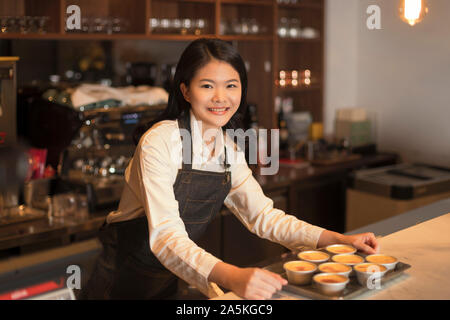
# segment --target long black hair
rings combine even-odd
[[[190,43],[187,48],[183,52],[177,65],[171,89],[169,93],[168,106],[155,119],[144,125],[137,127],[133,135],[134,142],[137,144],[144,133],[156,123],[165,120],[174,120],[179,119],[185,115],[189,111],[191,107],[190,103],[185,100],[180,88],[181,83],[184,83],[188,88],[192,79],[198,70],[214,59],[229,63],[238,73],[240,77],[242,91],[240,104],[238,109],[228,122],[223,128],[224,130],[229,129],[237,129],[242,127],[242,121],[246,112],[247,104],[246,100],[247,92],[247,75],[244,63],[239,53],[232,45],[225,41],[213,38],[209,39],[205,38],[200,38]]]

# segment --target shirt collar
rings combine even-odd
[[[191,109],[190,112],[190,120],[192,140],[193,156],[193,161],[200,161],[201,164],[207,161],[209,152],[207,146],[203,142],[202,136],[200,128],[201,124],[200,120],[197,120]],[[218,159],[222,164],[223,160],[224,142],[223,130],[218,130],[215,141],[215,153],[211,160],[214,161]]]

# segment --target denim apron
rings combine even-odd
[[[99,232],[99,237],[104,249],[97,261],[89,281],[80,293],[79,299],[162,299],[173,298],[177,290],[178,278],[161,264],[150,250],[147,218],[144,216],[127,221],[108,224],[104,223]],[[175,197],[179,204],[180,216],[184,223],[189,238],[195,242],[200,238],[213,218],[220,210],[231,188],[231,175],[227,158],[226,150],[224,146],[224,162],[225,172],[211,172],[192,169],[192,161],[185,163],[183,154],[182,168],[178,172],[173,188]],[[191,133],[189,111],[178,121],[179,129],[186,129]],[[192,138],[190,140],[191,160],[192,158]]]

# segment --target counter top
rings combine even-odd
[[[377,230],[377,235],[384,235],[379,239],[381,248],[380,252],[395,256],[401,261],[411,265],[410,269],[406,270],[404,274],[388,283],[378,290],[369,291],[357,297],[357,299],[390,300],[409,300],[450,299],[450,279],[447,275],[450,265],[450,220],[450,199],[447,199],[406,213],[354,231],[350,233],[367,232]],[[306,299],[306,298],[282,291],[273,298],[278,299]],[[232,292],[228,292],[224,295],[215,299],[232,300],[241,299]],[[265,268],[270,269],[270,264]]]
[[[326,166],[309,166],[297,169],[293,167],[280,165],[278,173],[274,175],[261,175],[257,169],[254,173],[255,178],[265,191],[266,190],[288,186],[290,183],[303,180],[315,178],[340,172],[344,173],[349,170],[358,169],[362,167],[379,166],[389,165],[394,163],[398,160],[396,154],[386,153],[380,153],[375,155],[365,156],[360,158]]]
[[[392,300],[409,299],[419,300],[440,299],[450,300],[450,279],[447,272],[450,268],[450,213],[444,215],[408,228],[404,230],[391,234],[380,239],[381,251],[397,257],[401,261],[410,264],[411,268],[405,271],[404,275],[387,284],[379,290],[374,290],[374,292],[368,292],[359,297],[362,299]]]
[[[70,217],[63,220],[54,219],[52,222],[45,218],[25,222],[1,226],[0,227],[0,250],[17,247],[57,238],[100,228],[106,216],[109,211],[102,211],[90,214],[89,218],[80,221]]]

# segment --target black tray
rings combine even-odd
[[[307,285],[302,285],[302,286],[290,284],[283,286],[283,291],[289,292],[312,299],[325,300],[343,300],[352,299],[368,291],[372,291],[371,289],[361,286],[358,281],[356,275],[349,277],[350,281],[340,296],[328,296],[321,293],[314,283]],[[402,275],[405,270],[409,269],[411,265],[399,261],[397,264],[395,269],[387,272],[381,279],[381,291],[388,282]],[[278,262],[267,267],[265,269],[279,274],[287,280],[287,277],[282,265],[287,261],[298,260],[296,253],[291,253],[283,257],[282,261]],[[366,255],[358,253],[356,254],[365,258]]]

